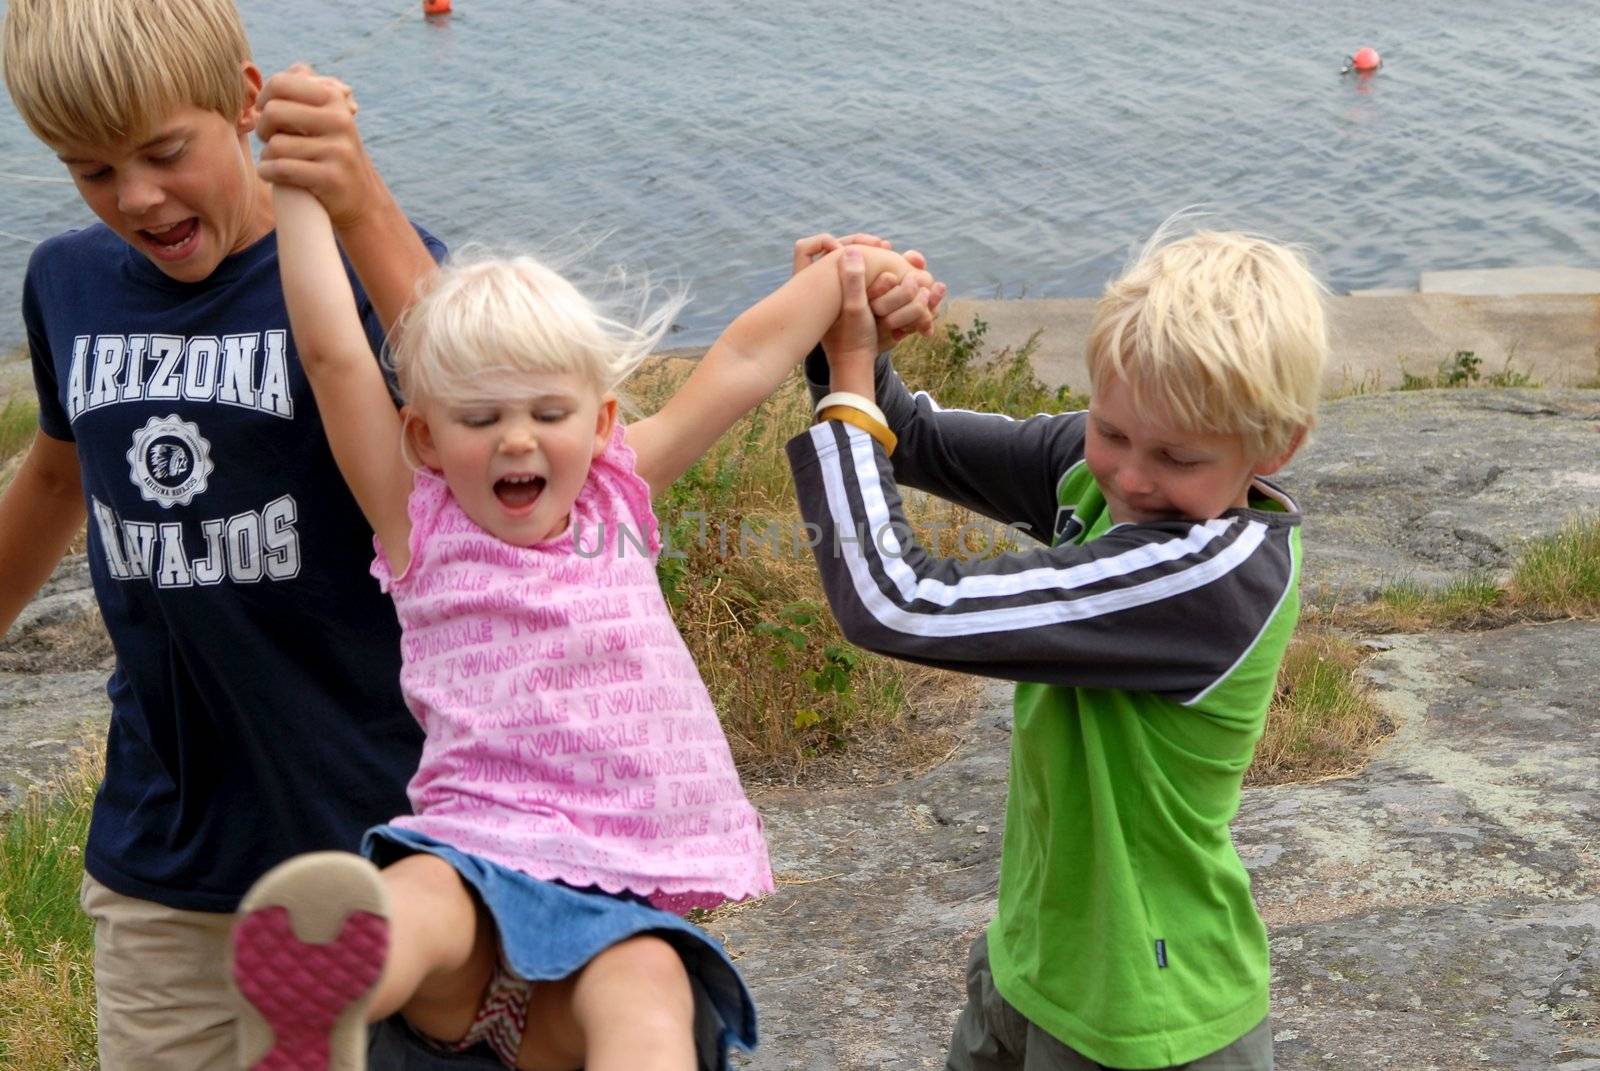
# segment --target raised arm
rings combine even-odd
[[[1039,415],[1023,421],[997,414],[942,410],[925,392],[912,396],[889,363],[881,324],[871,322],[880,313],[859,263],[848,259],[839,263],[844,296],[841,316],[806,363],[807,380],[814,403],[829,391],[849,392],[876,402],[898,442],[892,457],[895,479],[1028,533],[1041,542],[1050,543],[1058,522],[1058,483],[1083,458],[1083,414]]]
[[[806,378],[813,403],[833,389],[852,390],[876,401],[899,441],[892,458],[895,479],[903,486],[921,490],[1025,532],[1047,544],[1058,526],[1057,488],[1065,475],[1082,462],[1086,413],[1076,412],[1020,417],[944,408],[927,391],[910,391],[885,353],[877,356],[869,375],[858,368],[850,387],[833,380],[821,347],[806,360]],[[993,473],[1006,473],[1006,479],[995,480]]]
[[[335,459],[363,512],[379,538],[397,576],[409,563],[409,520],[406,505],[413,477],[400,449],[402,426],[357,314],[354,297],[337,248],[326,211],[311,193],[281,184],[273,190],[283,288],[300,361],[311,384]]]
[[[260,167],[262,177],[275,184],[302,187],[315,195],[327,211],[337,237],[386,331],[390,329],[415,295],[418,282],[435,270],[434,258],[386,186],[365,149],[356,122],[356,105],[350,88],[340,80],[298,64],[270,77],[262,89],[257,134],[265,144]]]
[[[814,552],[831,608],[847,638],[861,647],[907,660],[1023,681],[1162,692],[1184,702],[1195,700],[1230,672],[1282,610],[1292,618],[1299,548],[1295,518],[1272,520],[1245,512],[1212,521],[1115,526],[1090,543],[1071,541],[985,560],[938,558],[919,543],[904,514],[890,459],[881,443],[850,423],[831,421],[815,425],[787,445],[802,515],[821,537]],[[830,348],[834,389],[863,393],[873,388],[873,328],[863,312],[850,345]],[[1014,480],[1003,454],[989,454],[976,433],[943,444],[975,450],[969,459],[953,449],[942,462],[996,486]],[[863,307],[858,274],[845,277],[858,294],[848,307]]]
[[[825,255],[793,277],[778,290],[740,315],[720,336],[684,384],[659,412],[629,428],[628,439],[638,457],[638,472],[656,494],[665,490],[741,417],[775,391],[839,316],[841,293],[837,263],[844,250]],[[914,269],[898,254],[881,248],[850,246],[859,250],[871,277],[887,271],[900,276]]]
[[[845,423],[817,424],[788,445],[802,516],[821,536],[814,553],[830,606],[847,639],[863,648],[902,659],[1015,680],[1164,692],[1187,702],[1227,674],[1293,593],[1300,549],[1293,525],[1239,513],[1219,520],[1119,526],[1087,544],[1067,542],[987,559],[937,558],[918,542],[906,518],[888,457],[866,433]]]

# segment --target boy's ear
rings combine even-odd
[[[236,123],[239,134],[247,134],[254,130],[261,114],[257,104],[263,84],[263,77],[260,70],[253,62],[246,60],[241,63],[241,73],[245,91],[241,111]]]
[[[441,469],[438,459],[438,452],[427,421],[415,407],[406,404],[401,411],[403,441],[402,447],[422,465],[437,471]]]
[[[602,400],[597,416],[592,458],[598,458],[609,443],[616,420],[617,400],[614,395],[607,394]]]
[[[1286,448],[1279,454],[1255,465],[1254,470],[1255,475],[1271,475],[1289,463],[1304,443],[1308,431],[1307,427],[1301,427],[1295,432]]]

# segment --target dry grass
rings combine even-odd
[[[78,909],[77,890],[90,811],[102,769],[100,752],[86,745],[53,784],[31,794],[0,830],[0,1069],[11,1071],[94,1068],[96,1060],[91,926]]]
[[[37,404],[31,396],[18,395],[7,398],[0,408],[0,492],[9,484],[24,452],[31,440],[37,427]]]
[[[666,544],[659,570],[675,618],[718,709],[736,759],[747,778],[771,782],[846,776],[851,769],[913,768],[950,743],[950,724],[977,686],[971,682],[866,654],[846,645],[826,607],[810,549],[801,530],[782,444],[811,422],[803,385],[795,381],[742,422],[657,503]],[[654,411],[688,372],[687,362],[663,362],[636,375],[629,392],[641,410]],[[934,676],[946,678],[940,686],[928,687]]]
[[[97,1067],[92,960],[63,943],[53,943],[28,956],[8,942],[0,942],[0,1071],[37,1071],[48,1068],[63,1071],[89,1071]]]
[[[956,728],[969,715],[977,681],[871,655],[845,644],[825,604],[810,548],[805,544],[783,445],[810,424],[810,404],[799,376],[730,432],[657,504],[663,532],[674,556],[664,553],[659,571],[678,624],[717,705],[737,761],[748,778],[793,782],[871,769],[875,778],[921,766],[949,750]],[[986,354],[981,343],[987,326],[978,320],[964,329],[950,325],[938,340],[910,339],[896,351],[896,367],[914,388],[931,390],[942,404],[1022,415],[1080,407],[1084,399],[1042,385],[1033,374],[1027,351]],[[939,500],[908,493],[907,517],[929,548],[944,554],[985,555],[1003,552],[1002,529]],[[693,368],[688,360],[655,361],[630,380],[627,393],[638,412],[653,412]]]
[[[1247,786],[1306,781],[1353,772],[1362,766],[1375,745],[1395,728],[1374,701],[1359,668],[1367,653],[1350,640],[1333,631],[1324,619],[1306,618],[1289,643],[1265,730],[1246,778]]]
[[[1440,587],[1429,587],[1410,581],[1400,581],[1387,585],[1372,602],[1363,605],[1340,607],[1333,611],[1343,624],[1367,632],[1417,632],[1435,629],[1472,629],[1500,626],[1516,619],[1506,597],[1506,591],[1488,575],[1472,574]]]
[[[984,343],[989,325],[977,317],[965,328],[946,323],[944,335],[928,340],[913,336],[896,348],[895,367],[912,390],[927,390],[945,407],[1004,413],[1021,418],[1043,412],[1062,412],[1086,409],[1089,400],[1066,387],[1050,388],[1037,379],[1030,360],[1039,336],[1038,331],[1019,349],[987,353]]]
[[[1341,633],[1406,632],[1494,628],[1520,622],[1600,617],[1600,518],[1577,518],[1550,537],[1534,541],[1521,554],[1505,584],[1478,573],[1434,589],[1405,581],[1388,586],[1371,604],[1335,607],[1304,619],[1288,649],[1273,707],[1246,783],[1261,784],[1312,779],[1353,770],[1392,728],[1371,700],[1357,668],[1365,656],[1361,648]]]
[[[37,430],[38,403],[31,392],[9,396],[0,407],[0,493],[9,486]],[[79,529],[68,549],[68,553],[82,553],[87,545],[87,527]]]
[[[8,397],[0,408],[0,462],[4,462],[21,453],[31,441],[38,424],[38,406],[32,396],[18,396]]]
[[[116,655],[99,614],[92,611],[78,618],[60,623],[27,629],[0,647],[0,671],[36,674],[74,672],[96,667],[110,668]]]

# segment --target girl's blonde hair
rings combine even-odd
[[[1086,358],[1092,389],[1112,376],[1130,388],[1136,412],[1161,411],[1180,427],[1197,432],[1240,435],[1250,457],[1275,458],[1290,446],[1296,433],[1313,425],[1328,346],[1321,287],[1298,250],[1244,233],[1203,231],[1170,241],[1163,226],[1123,277],[1109,284],[1097,307],[1088,338]]]
[[[8,0],[4,32],[4,78],[18,111],[35,135],[51,146],[75,142],[104,147],[147,136],[183,105],[193,105],[235,121],[242,113],[247,88],[241,68],[252,58],[241,21],[231,0]]]
[[[684,301],[677,295],[650,311],[641,303],[634,323],[606,313],[563,276],[531,256],[490,256],[477,249],[453,255],[397,324],[390,356],[401,394],[407,402],[472,400],[515,394],[520,380],[530,373],[577,373],[601,394],[615,389],[660,343]]]

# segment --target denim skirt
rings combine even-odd
[[[558,882],[542,880],[471,855],[420,833],[383,824],[366,832],[361,852],[381,868],[419,851],[435,855],[450,864],[476,894],[496,923],[503,959],[512,973],[528,981],[552,981],[572,975],[605,949],[634,936],[649,935],[663,939],[679,953],[689,977],[695,1005],[694,1034],[702,1071],[726,1071],[729,1045],[752,1051],[757,1041],[754,1000],[720,943],[680,916],[656,909],[641,897],[628,893],[612,894],[596,888],[577,889]]]

